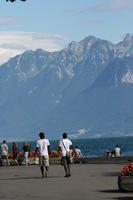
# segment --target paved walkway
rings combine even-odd
[[[4,200],[5,199],[12,200],[10,199],[17,200],[111,200],[109,199],[116,200],[133,200],[133,193],[123,193],[119,192],[117,184],[117,178],[119,174],[122,165],[118,164],[84,164],[81,165],[77,164],[72,165],[72,177],[68,178],[64,178],[64,171],[61,165],[54,165],[50,166],[49,176],[48,179],[42,179],[40,175],[39,166],[31,166],[9,167],[0,167],[0,199]]]

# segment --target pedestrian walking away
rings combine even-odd
[[[70,177],[71,175],[71,171],[70,166],[71,162],[70,157],[70,148],[72,148],[72,144],[71,140],[67,139],[67,133],[63,133],[62,138],[59,143],[59,147],[61,151],[62,155],[62,163],[64,167],[65,173],[65,177]]]
[[[28,154],[29,156],[29,146],[26,140],[24,142],[23,149],[24,153],[24,157],[25,165],[29,165]]]
[[[42,132],[40,132],[39,135],[40,139],[37,142],[36,151],[35,155],[36,155],[38,150],[39,150],[39,160],[40,168],[42,176],[43,179],[44,177],[47,178],[48,174],[49,164],[49,160],[50,148],[50,144],[48,139],[45,139],[45,134]],[[45,166],[45,170],[44,172],[44,168]]]
[[[19,152],[17,143],[14,141],[13,142],[12,146],[13,160],[15,165],[18,165],[18,156]]]

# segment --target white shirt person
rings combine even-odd
[[[41,139],[37,141],[37,146],[39,149],[39,154],[42,156],[49,156],[48,151],[48,146],[50,146],[49,140],[47,139]]]
[[[72,143],[71,140],[67,139],[67,133],[63,133],[62,138],[59,143],[59,147],[61,151],[62,155],[62,162],[64,167],[65,173],[65,177],[69,177],[71,176],[70,167],[71,162],[70,157],[70,147],[72,147]]]
[[[75,156],[76,158],[80,158],[83,157],[83,156],[80,149],[79,149],[77,145],[75,148]]]
[[[4,160],[5,158],[7,165],[9,165],[8,154],[8,145],[6,144],[6,140],[3,140],[3,143],[1,145],[1,151],[2,159]]]
[[[71,140],[67,139],[68,138],[64,139],[62,138],[60,141],[59,146],[61,149],[62,156],[65,157],[67,152],[70,152],[70,146],[72,146],[72,144]]]
[[[45,178],[47,178],[47,176],[49,165],[49,158],[50,148],[50,144],[48,139],[45,139],[45,134],[42,132],[41,131],[39,135],[40,139],[40,140],[37,141],[36,152],[39,150],[39,162],[42,175],[42,178],[44,178],[44,166],[45,168]]]
[[[114,148],[115,153],[115,157],[120,157],[121,155],[121,150],[119,146],[120,145],[116,145],[115,150]]]

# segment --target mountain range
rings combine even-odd
[[[92,35],[79,42],[72,41],[66,48],[56,52],[48,52],[41,49],[34,51],[27,51],[10,59],[5,63],[0,66],[0,92],[1,96],[0,107],[0,133],[1,137],[11,138],[9,139],[24,138],[35,139],[40,131],[45,131],[48,137],[53,138],[59,138],[64,130],[74,137],[88,137],[117,136],[132,135],[133,131],[133,93],[133,35],[127,34],[121,42],[114,44],[108,41],[97,38]]]

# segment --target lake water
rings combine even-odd
[[[128,155],[133,155],[133,137],[119,137],[117,138],[105,138],[81,139],[72,140],[72,142],[74,146],[78,146],[81,150],[83,155],[86,156],[102,156],[104,155],[104,151],[107,146],[111,152],[117,144],[120,146],[121,150],[123,156]],[[52,140],[54,141],[50,141],[50,146],[51,150],[57,149],[59,142],[58,140]],[[31,148],[31,149],[35,149],[36,145],[36,142],[34,141],[30,142],[27,142],[30,144]],[[22,151],[22,147],[23,143],[22,142],[18,142],[19,150]],[[9,143],[9,148],[11,148],[11,143]]]

